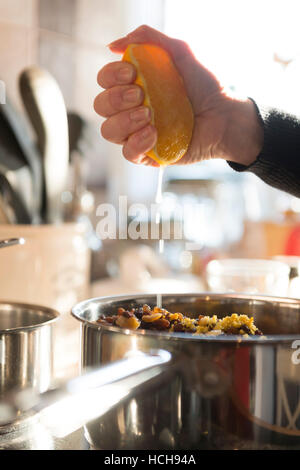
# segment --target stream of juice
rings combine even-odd
[[[157,192],[156,193],[155,202],[157,205],[156,219],[155,222],[158,226],[158,230],[160,228],[159,226],[161,219],[161,214],[162,192],[162,187],[164,170],[164,166],[160,166],[158,176]],[[157,292],[156,299],[156,305],[160,308],[162,308],[162,294],[158,293]],[[161,255],[164,251],[164,241],[163,239],[159,239],[158,246],[158,251]]]

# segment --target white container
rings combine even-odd
[[[214,260],[208,263],[206,271],[207,276],[207,280],[209,287],[212,292],[228,293],[233,292],[239,293],[258,294],[281,296],[286,296],[288,292],[290,267],[286,264],[278,261],[258,259],[224,259],[222,260]]]

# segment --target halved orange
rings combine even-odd
[[[192,106],[186,93],[183,81],[168,53],[162,48],[158,46],[150,44],[131,44],[127,48],[123,56],[123,60],[131,63],[137,68],[137,77],[135,83],[142,87],[145,94],[144,105],[149,106],[152,112],[152,123],[156,128],[158,135],[157,144],[146,154],[161,165],[166,165],[174,163],[184,156],[187,150],[192,136],[194,121],[194,116]]]

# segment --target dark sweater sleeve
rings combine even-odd
[[[248,166],[241,165],[233,162],[228,162],[232,169],[240,172],[249,170],[271,186],[289,193],[300,198],[300,118],[277,109],[261,107],[252,100],[254,103],[264,128],[264,144],[261,152],[254,163]]]

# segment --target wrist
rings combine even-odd
[[[264,136],[263,125],[254,104],[250,99],[244,100],[239,100],[234,98],[228,97],[228,110],[226,119],[226,123],[222,145],[222,157],[230,161],[243,165],[248,166],[256,160],[263,147]]]

